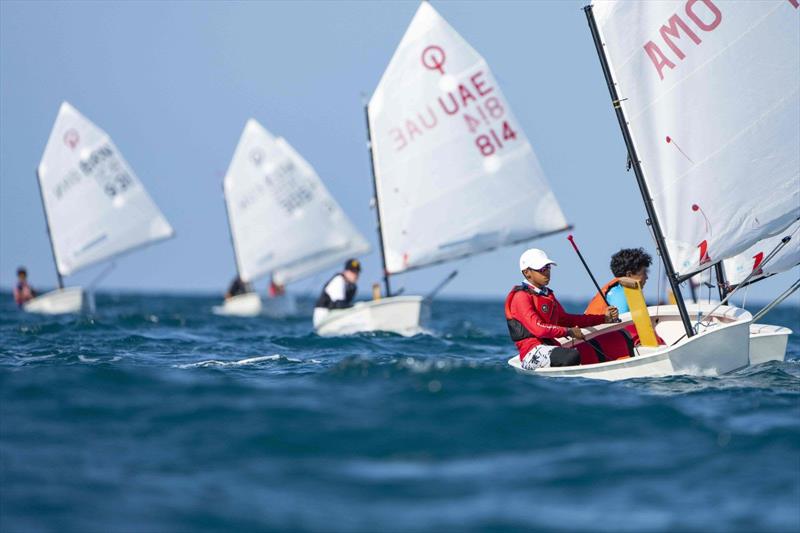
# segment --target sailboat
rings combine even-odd
[[[636,2],[599,0],[584,9],[660,256],[677,305],[646,308],[664,345],[641,348],[627,358],[591,365],[536,370],[539,374],[612,379],[685,373],[723,374],[750,365],[750,329],[753,316],[747,311],[726,305],[700,304],[687,309],[678,284],[730,257],[736,256],[763,239],[779,235],[784,245],[787,228],[800,218],[800,189],[798,183],[800,132],[796,124],[800,110],[798,2],[782,0],[766,2]],[[605,331],[627,325],[623,323],[598,329]]]
[[[368,253],[369,245],[365,238],[354,226],[326,188],[312,166],[295,151],[287,141],[273,135],[254,119],[249,119],[245,126],[223,182],[224,196],[238,277],[247,285],[271,273],[274,284],[283,286],[314,274],[350,257]],[[295,314],[296,304],[291,295],[272,297],[263,303],[257,292],[249,292],[228,299],[212,310],[216,315],[255,316],[262,313],[274,316]]]
[[[174,236],[173,229],[151,198],[108,134],[90,121],[67,102],[62,102],[37,171],[39,188],[58,281],[58,289],[37,297],[24,304],[23,309],[31,313],[56,314],[80,312],[89,303],[81,287],[64,287],[63,278],[94,264],[109,260],[135,249]]]
[[[419,296],[395,296],[389,283],[392,276],[561,232],[570,228],[540,166],[539,161],[484,58],[445,21],[429,3],[423,2],[419,7],[370,100],[366,109],[369,147],[374,181],[385,295],[376,305],[412,298],[421,305],[430,300]],[[401,320],[412,332],[421,313],[417,310],[410,320]],[[398,331],[388,321],[380,329]],[[512,217],[508,214],[522,212],[532,216]],[[338,314],[344,324],[348,310]]]

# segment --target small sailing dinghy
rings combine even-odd
[[[420,296],[396,296],[391,292],[390,276],[470,256],[504,246],[520,243],[570,229],[540,166],[538,159],[485,60],[425,1],[419,7],[367,106],[367,121],[385,287],[384,298],[335,314],[338,325],[330,333],[359,330],[418,331],[428,301]],[[365,307],[385,315],[388,320],[362,320]],[[509,213],[526,212],[532,216],[510,217]]]
[[[761,240],[781,234],[800,217],[800,192],[798,181],[800,133],[796,119],[800,111],[800,51],[796,45],[800,36],[797,3],[780,0],[768,2],[631,2],[614,0],[594,2],[585,12],[652,229],[677,305],[647,308],[665,344],[631,354],[631,358],[592,365],[535,370],[537,374],[612,379],[685,373],[724,373],[749,365],[751,314],[731,306],[697,306],[702,315],[689,312],[678,285],[698,273],[740,253]],[[624,373],[612,370],[624,366]]]
[[[696,321],[704,319],[692,338],[686,337],[681,315],[677,307],[673,305],[646,307],[654,326],[654,332],[665,343],[657,346],[637,346],[621,357],[619,353],[602,353],[609,361],[584,365],[561,367],[550,367],[533,370],[523,369],[518,354],[511,357],[507,363],[521,373],[558,377],[576,377],[609,380],[665,376],[679,374],[706,375],[719,375],[747,366],[748,327],[752,316],[745,310],[729,306],[718,307],[712,304],[697,304],[698,314],[690,313],[689,318]],[[627,313],[620,316],[621,322],[583,329],[587,342],[591,343],[604,334],[629,328],[634,322],[632,316]],[[556,340],[564,346],[580,348],[581,343],[563,337]]]
[[[58,289],[30,300],[22,307],[27,312],[47,314],[76,313],[88,304],[81,287],[64,287],[63,278],[89,266],[111,259],[135,249],[174,236],[173,229],[156,205],[108,135],[65,101],[60,108],[37,171],[37,175],[58,282]]]
[[[238,276],[247,285],[271,273],[273,283],[283,286],[319,272],[349,257],[368,253],[369,245],[330,194],[311,165],[296,152],[283,138],[274,136],[253,119],[246,124],[225,177],[223,187],[230,232]],[[214,314],[237,316],[255,316],[263,313],[272,316],[296,315],[296,303],[292,295],[285,294],[268,298],[264,303],[255,291],[227,299],[222,305],[213,307]]]

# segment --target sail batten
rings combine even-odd
[[[686,1],[636,2],[601,0],[593,2],[594,16],[636,151],[677,276],[684,278],[745,251],[759,241],[781,233],[800,216],[800,155],[800,128],[796,127],[800,110],[800,13],[793,3],[782,0],[755,2]]]
[[[364,254],[370,249],[367,241],[353,225],[330,194],[311,165],[296,152],[286,140],[270,133],[253,118],[246,124],[224,180],[225,197],[238,271],[243,281],[251,282],[271,273],[276,283],[285,284],[313,274],[349,257]]]
[[[58,274],[67,276],[91,265],[108,260],[141,247],[172,237],[174,233],[172,227],[160,211],[109,136],[65,101],[60,108],[37,172]]]
[[[368,103],[368,117],[371,135],[377,197],[379,203],[386,271],[394,274],[472,255],[566,229],[568,224],[547,182],[537,157],[486,62],[427,2],[422,2]]]

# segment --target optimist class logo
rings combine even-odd
[[[421,61],[424,67],[430,70],[435,70],[439,71],[441,75],[445,74],[443,67],[446,59],[446,55],[443,49],[436,45],[430,45],[424,49],[421,55]]]
[[[80,139],[78,132],[74,129],[70,129],[65,132],[63,139],[64,143],[73,151],[79,143]]]

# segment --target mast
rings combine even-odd
[[[681,293],[677,276],[673,268],[662,230],[660,226],[635,148],[621,104],[610,70],[592,11],[592,5],[587,5],[584,9],[603,72],[628,152],[640,191],[642,195],[648,218],[647,223],[652,227],[656,245],[665,267],[666,274],[672,290],[687,337],[691,337],[695,334]]]
[[[717,282],[720,300],[724,299],[729,291],[726,275],[724,269],[723,263],[724,262],[720,261],[715,264],[715,271]]]
[[[377,185],[374,163],[374,157],[371,138],[371,129],[369,119],[368,103],[365,102],[364,107],[366,121],[367,137],[367,145],[369,153],[370,165],[372,178],[374,198],[377,220],[377,227],[381,256],[381,261],[383,272],[383,278],[386,291],[386,297],[391,297],[391,292],[389,275],[386,264],[381,218],[380,203],[378,200]]]
[[[63,278],[59,270],[52,238],[48,214],[44,200],[41,179],[37,167],[36,173],[38,188],[40,195],[40,199],[42,203],[44,214],[48,238],[55,267],[55,271],[57,276],[59,290],[64,288]]]
[[[238,253],[235,244],[233,235],[232,224],[230,217],[230,212],[228,208],[227,201],[227,197],[224,184],[225,182],[223,177],[223,201],[225,208],[226,216],[228,224],[229,230],[229,236],[234,255],[237,278],[241,280],[241,274],[239,268],[239,262]]]

